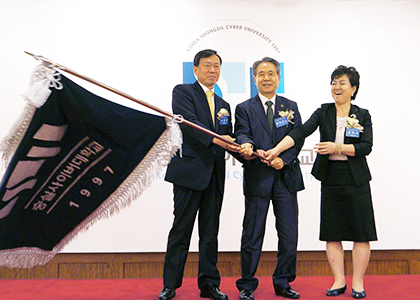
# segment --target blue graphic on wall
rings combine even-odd
[[[223,67],[221,70],[221,76],[227,84],[228,88],[228,93],[237,93],[241,94],[246,92],[246,77],[247,75],[245,63],[241,62],[223,62]],[[186,84],[190,83],[194,83],[196,80],[193,70],[193,62],[183,62],[183,83]],[[250,68],[248,75],[249,76],[250,90],[250,97],[254,96],[258,93],[257,88],[254,82],[252,74],[252,68]],[[282,74],[279,86],[276,92],[280,94],[284,92],[284,63],[280,63],[281,70],[281,74]],[[215,89],[215,93],[219,96],[223,98],[223,94],[219,86],[216,83]]]

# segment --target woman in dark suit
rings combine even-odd
[[[347,287],[345,280],[343,241],[353,241],[354,245],[352,253],[353,261],[353,270],[352,293],[353,298],[365,298],[366,294],[364,290],[363,279],[370,257],[370,241],[377,241],[370,187],[371,176],[366,159],[372,148],[372,125],[370,112],[350,103],[356,97],[359,87],[359,74],[354,67],[338,66],[331,75],[331,93],[335,103],[324,104],[314,112],[306,123],[290,132],[276,147],[265,152],[266,163],[270,164],[271,160],[279,154],[310,135],[319,127],[320,133],[320,142],[315,145],[316,159],[313,166],[312,173],[314,177],[321,181],[321,211],[320,240],[327,242],[326,247],[329,263],[333,273],[335,281],[331,288],[327,290],[327,296],[337,296],[344,293]]]

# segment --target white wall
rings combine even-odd
[[[271,56],[285,63],[287,69],[286,96],[298,102],[304,121],[322,103],[332,101],[329,90],[329,75],[338,64],[354,65],[361,74],[361,87],[355,104],[370,110],[374,124],[374,148],[368,159],[373,178],[371,183],[379,241],[372,243],[372,249],[420,249],[420,232],[418,174],[420,165],[417,154],[420,144],[417,122],[420,97],[418,91],[420,79],[420,41],[418,31],[420,27],[420,1],[334,1],[214,0],[94,1],[0,0],[0,138],[5,137],[22,111],[24,103],[20,95],[25,92],[33,69],[39,63],[22,51],[42,55],[79,72],[169,111],[173,85],[182,82],[181,61],[191,61],[195,53],[206,47],[217,49],[225,62],[245,62],[247,66],[264,56]],[[161,179],[162,174],[158,174],[156,182],[130,207],[110,219],[101,221],[66,247],[65,252],[136,252],[165,251],[167,235],[172,223],[172,186]],[[227,160],[229,175],[221,218],[219,246],[220,251],[239,251],[243,209],[242,183],[240,177],[241,167]],[[318,242],[319,206],[319,183],[309,176],[311,166],[301,166],[305,177],[306,190],[298,194],[300,207],[300,250],[324,250],[324,243]],[[244,25],[258,30],[270,38],[280,50],[280,54],[260,37],[244,31],[223,31],[211,34],[192,45],[196,37],[215,26],[225,26],[229,24]],[[272,215],[268,220],[264,250],[275,250],[277,242]],[[143,110],[138,106],[89,84],[74,80],[91,91],[112,100]],[[226,93],[225,98],[233,107],[250,96]],[[317,133],[308,138],[304,148],[310,150],[319,137]],[[197,232],[191,242],[191,250],[197,250]],[[223,80],[219,84],[226,91]]]

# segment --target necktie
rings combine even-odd
[[[266,101],[266,103],[264,104],[266,104],[268,108],[267,109],[267,119],[270,126],[270,129],[273,130],[273,111],[271,107],[273,104],[273,102],[271,101]]]
[[[213,126],[214,124],[214,106],[212,96],[213,96],[213,92],[209,90],[207,92],[206,90],[206,95],[210,109],[210,111],[212,116]]]

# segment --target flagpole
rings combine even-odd
[[[49,64],[49,67],[68,73],[105,89],[137,103],[144,106],[165,116],[172,119],[177,122],[183,123],[200,131],[205,133],[226,143],[232,145],[241,147],[242,146],[222,136],[217,134],[212,131],[205,128],[187,120],[183,119],[183,117],[178,115],[178,116],[163,110],[155,106],[141,100],[135,98],[123,92],[109,86],[98,81],[88,77],[80,74],[64,66],[52,61],[47,58],[24,51],[27,54],[31,56],[37,60]],[[253,152],[253,156],[263,159],[266,159],[257,153],[258,152]]]

